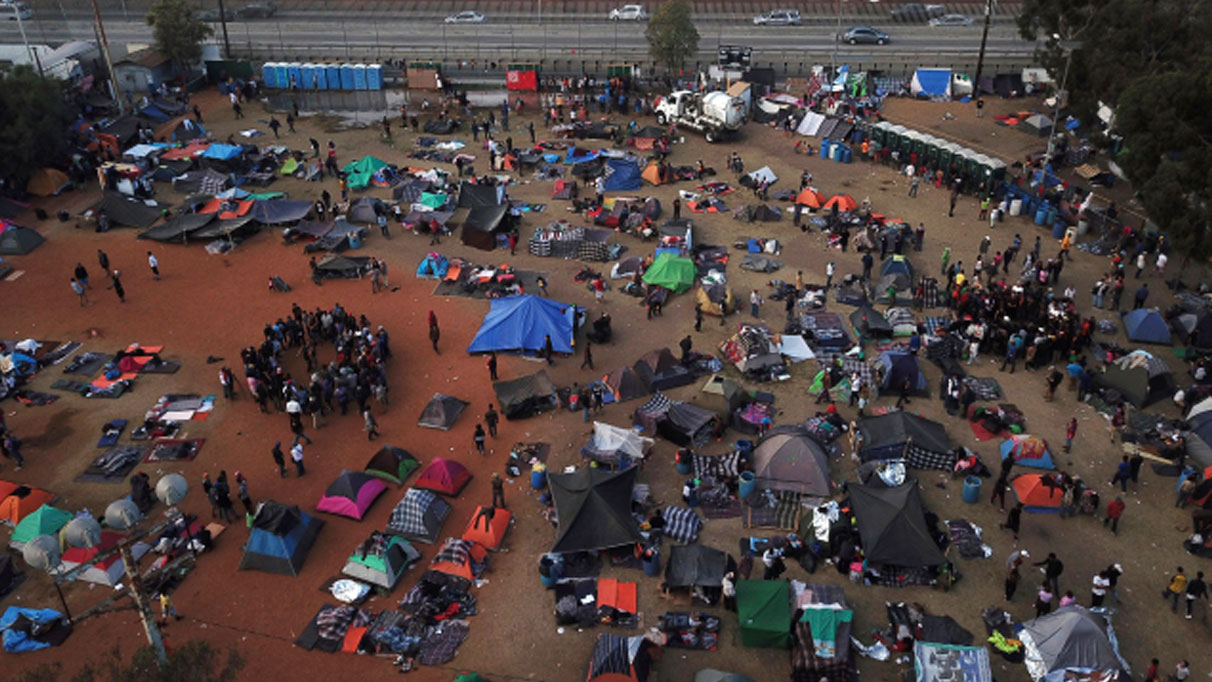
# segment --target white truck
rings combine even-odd
[[[737,131],[746,121],[745,103],[740,98],[729,96],[726,92],[716,91],[703,94],[680,90],[659,99],[655,108],[657,123],[663,126],[671,124],[704,133],[707,142],[712,143],[722,140]]]

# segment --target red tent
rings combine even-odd
[[[431,463],[422,471],[414,485],[416,487],[428,489],[441,494],[453,496],[457,495],[471,479],[471,475],[465,466],[455,461],[435,457]]]

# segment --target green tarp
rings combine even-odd
[[[738,620],[743,646],[753,647],[786,648],[790,646],[791,614],[789,587],[787,581],[743,580],[736,583]]]
[[[71,513],[48,505],[44,505],[17,523],[11,537],[11,542],[24,544],[29,542],[34,538],[40,535],[49,535],[54,536],[74,517]]]
[[[299,162],[293,158],[288,158],[282,165],[279,171],[280,175],[286,176],[291,175],[298,171],[299,167]]]
[[[264,193],[252,193],[247,196],[245,200],[269,200],[282,198],[286,196],[285,192],[268,192]]]
[[[369,155],[345,165],[343,170],[347,175],[347,181],[349,189],[364,189],[369,185],[374,174],[380,169],[389,165],[385,161]]]
[[[664,287],[677,293],[681,293],[687,290],[693,285],[697,272],[693,261],[689,258],[675,256],[669,253],[662,253],[644,274],[643,279],[645,283]]]
[[[446,205],[447,198],[446,194],[438,193],[422,192],[420,200],[421,204],[431,209],[438,209]]]

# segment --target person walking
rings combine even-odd
[[[498,473],[494,472],[492,476],[492,507],[497,508],[506,509],[507,507],[504,496],[504,482]]]
[[[305,470],[303,458],[303,444],[296,442],[291,448],[290,453],[292,461],[296,467],[298,476],[301,477],[305,474]]]
[[[951,254],[951,246],[946,246],[943,251],[941,257],[941,263],[940,276],[946,277]]]
[[[487,425],[489,435],[495,439],[498,435],[499,414],[494,408],[493,404],[489,404],[488,409],[484,415],[484,421]]]
[[[158,260],[152,251],[147,251],[148,264],[155,280],[160,281],[161,277]]]
[[[276,119],[277,118],[272,116],[268,124],[268,125],[274,134],[276,139],[280,138],[279,134],[279,130],[281,126],[281,122]]]
[[[547,363],[549,366],[554,364],[554,349],[552,340],[550,335],[545,335],[544,346],[543,352]]]
[[[591,370],[594,370],[593,358],[591,349],[592,343],[586,339],[583,357],[583,361],[580,367],[582,369],[587,367]]]
[[[763,301],[757,289],[754,289],[750,296],[751,315],[755,318],[760,317],[760,308]]]
[[[107,275],[110,271],[109,264],[109,258],[107,253],[100,249],[97,250],[99,264],[103,275]],[[112,287],[112,283],[106,287],[107,289]]]
[[[1134,310],[1142,308],[1149,295],[1148,283],[1143,283],[1136,291],[1134,295],[1134,304],[1133,308]]]
[[[835,273],[836,269],[835,262],[830,260],[826,267],[826,289],[831,288],[831,283]]]
[[[1051,605],[1052,601],[1055,597],[1055,593],[1049,590],[1047,583],[1043,583],[1040,587],[1037,593],[1037,598],[1035,604],[1035,614],[1037,618],[1048,614],[1051,610]]]
[[[160,626],[167,626],[170,617],[177,621],[182,620],[183,616],[181,616],[177,610],[173,601],[167,592],[161,591],[159,598],[159,602],[161,610],[160,622]]]
[[[1126,506],[1122,496],[1118,496],[1107,504],[1105,517],[1103,523],[1104,527],[1109,527],[1113,534],[1118,534],[1118,524]]]
[[[1018,541],[1018,534],[1021,528],[1021,516],[1023,511],[1023,507],[1022,503],[1018,503],[1007,512],[1006,520],[1000,525],[1000,529],[1011,530],[1014,540]]]
[[[237,495],[246,511],[246,516],[251,517],[254,515],[255,511],[249,491],[248,481],[238,470],[235,474],[235,479],[238,486]]]
[[[1131,466],[1128,455],[1123,455],[1109,484],[1113,486],[1118,482],[1121,486],[1122,492],[1127,493],[1127,484],[1131,477]]]
[[[997,501],[1000,511],[1005,512],[1005,497],[1009,487],[1008,481],[1005,475],[1000,475],[993,484],[993,489],[990,501],[990,505]]]
[[[429,337],[433,349],[436,354],[440,354],[438,346],[438,342],[440,338],[440,332],[439,328],[435,323],[429,326]]]
[[[1209,592],[1202,571],[1198,571],[1196,577],[1188,581],[1185,591],[1186,603],[1186,608],[1185,619],[1193,619],[1193,608],[1197,602],[1203,602],[1207,600],[1209,596]]]
[[[920,184],[920,176],[914,174],[910,182],[910,186],[908,192],[908,197],[916,198],[918,193],[918,189]]]
[[[477,422],[473,436],[473,440],[476,450],[481,455],[486,455],[485,446],[486,434],[481,424]]]
[[[72,278],[70,281],[71,290],[78,296],[80,306],[85,307],[91,305],[85,288],[77,278]]]
[[[274,462],[278,468],[281,479],[287,477],[284,454],[281,448],[281,442],[277,442],[273,447],[271,452]]]
[[[957,204],[958,194],[957,189],[953,189],[950,196],[949,211],[948,218],[954,217],[954,212]]]
[[[1057,557],[1055,553],[1049,553],[1045,559],[1039,562],[1034,563],[1035,566],[1042,566],[1044,569],[1046,585],[1051,588],[1053,594],[1059,593],[1059,577],[1063,574],[1064,568],[1063,562]],[[1021,502],[1018,507],[1022,507]]]
[[[1178,606],[1180,598],[1185,596],[1188,580],[1186,575],[1182,566],[1178,566],[1175,574],[1170,577],[1168,585],[1162,592],[1162,599],[1171,599],[1172,605],[1172,612],[1177,613]]]
[[[23,455],[21,451],[22,442],[13,432],[0,429],[0,435],[4,435],[0,441],[0,445],[7,457],[13,460],[16,464],[15,470],[19,471],[23,469],[25,462]]]
[[[696,302],[694,309],[694,314],[695,324],[694,328],[696,332],[701,332],[701,328],[703,319],[703,313],[702,308],[700,304]]]
[[[821,384],[822,389],[815,402],[815,404],[819,404],[823,401],[833,404],[833,400],[829,392],[832,385],[832,374],[829,368],[827,368],[822,371]]]
[[[77,262],[74,271],[75,279],[86,289],[91,288],[88,272],[81,262]]]
[[[1013,557],[1008,563],[1008,567],[1006,576],[1004,580],[1004,597],[1006,602],[1011,602],[1021,579],[1021,575],[1020,568],[1023,562],[1024,553]]]
[[[497,374],[498,364],[496,352],[491,352],[487,360],[486,364],[489,371],[491,381],[498,381],[498,372]]]
[[[1076,435],[1078,426],[1076,417],[1072,417],[1066,427],[1064,452],[1070,453],[1073,441]]]
[[[214,493],[220,517],[224,522],[230,523],[235,519],[235,515],[230,494],[230,488],[227,482],[226,476],[226,472],[221,472],[219,477],[214,486]]]
[[[1102,606],[1110,586],[1109,578],[1105,571],[1100,571],[1093,576],[1091,590],[1091,608],[1098,608]]]
[[[367,406],[362,409],[362,415],[364,422],[363,430],[367,433],[368,441],[373,441],[379,434],[377,426],[377,422],[373,416],[370,407]]]

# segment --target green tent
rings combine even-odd
[[[642,278],[645,283],[661,286],[678,293],[684,292],[693,285],[697,272],[694,263],[690,258],[675,256],[669,253],[662,253],[648,269]]]
[[[438,209],[446,205],[447,199],[447,195],[444,193],[438,193],[422,192],[420,199],[421,204],[431,209]]]
[[[73,517],[72,513],[44,504],[31,514],[27,516],[18,523],[11,536],[11,543],[20,544],[26,544],[39,535],[48,535],[55,536]]]
[[[293,174],[298,171],[300,164],[294,157],[287,159],[282,165],[279,171],[280,174],[284,176],[288,176]]]
[[[412,454],[405,450],[391,445],[386,445],[379,449],[372,457],[364,469],[366,473],[394,483],[400,486],[419,466],[419,462]]]
[[[788,583],[784,581],[743,580],[736,583],[738,621],[743,645],[750,647],[786,648],[790,646],[790,636],[792,616]]]
[[[387,162],[369,155],[344,166],[343,170],[348,176],[347,180],[349,189],[364,189],[369,185],[374,174],[382,168],[388,166]]]
[[[488,682],[488,680],[479,674],[472,672],[465,673],[461,673],[455,677],[454,682]]]

